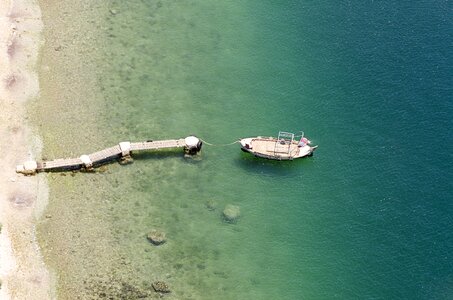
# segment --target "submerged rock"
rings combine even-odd
[[[132,283],[126,282],[114,277],[108,277],[110,278],[96,279],[88,280],[83,282],[87,299],[141,299],[148,298],[152,293],[152,289],[147,284],[147,287],[143,287]]]
[[[147,238],[152,244],[156,245],[160,245],[166,242],[166,235],[164,232],[157,230],[152,230],[148,233]]]
[[[169,293],[171,292],[168,285],[165,282],[161,281],[156,281],[152,283],[152,286],[156,292],[161,293]]]
[[[239,206],[231,205],[227,205],[224,209],[222,215],[223,213],[223,217],[226,222],[233,223],[237,222],[240,216],[240,210]]]
[[[217,206],[214,200],[208,200],[207,202],[206,200],[205,207],[210,211],[215,211],[217,209],[216,205]]]

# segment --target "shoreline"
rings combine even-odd
[[[33,132],[37,132],[42,139],[43,146],[40,158],[71,157],[80,153],[85,153],[104,146],[105,140],[96,120],[104,104],[98,85],[98,62],[105,59],[100,51],[103,38],[100,32],[106,28],[103,23],[104,15],[110,13],[105,7],[104,3],[93,3],[88,1],[76,2],[65,0],[58,3],[50,3],[39,1],[44,27],[42,34],[45,43],[41,48],[37,69],[40,83],[40,93],[37,101],[33,101],[26,107]],[[99,217],[88,222],[87,217],[98,209],[80,212],[80,204],[86,201],[85,189],[91,190],[90,197],[98,190],[94,187],[87,188],[96,179],[83,176],[67,176],[56,174],[37,174],[47,179],[49,188],[49,203],[46,207],[46,217],[39,220],[36,229],[38,241],[44,262],[55,279],[52,283],[53,292],[58,299],[84,298],[84,289],[83,277],[87,271],[84,257],[89,256],[101,257],[109,246],[100,247],[99,236],[111,236],[105,223],[100,224]],[[96,265],[95,273],[100,272]],[[83,204],[84,208],[93,207]]]
[[[1,280],[0,299],[53,299],[53,285],[50,273],[45,266],[36,235],[36,224],[45,207],[48,193],[46,178],[42,176],[27,177],[15,174],[15,166],[22,161],[39,157],[42,147],[39,137],[34,134],[28,121],[27,102],[37,98],[39,94],[39,84],[37,72],[37,64],[42,38],[41,34],[43,27],[40,8],[37,2],[33,0],[1,0],[0,11],[0,38],[3,42],[0,51],[0,99],[2,106],[2,111],[0,120],[2,153],[1,162],[3,166],[0,170],[0,188],[2,192],[0,196],[0,222],[2,226],[0,237],[0,276]]]

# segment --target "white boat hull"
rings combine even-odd
[[[244,138],[240,140],[241,148],[244,152],[250,153],[257,157],[274,160],[292,160],[312,155],[317,146],[310,146],[309,143],[303,145],[299,145],[299,143],[294,141],[292,143],[279,145],[277,139],[272,137],[251,137],[249,138]]]

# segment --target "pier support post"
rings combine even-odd
[[[93,169],[93,163],[88,155],[83,155],[81,156],[80,157],[80,158],[85,168],[85,169],[89,171]]]
[[[131,143],[129,142],[120,142],[119,145],[121,152],[121,161],[119,161],[123,164],[131,163],[133,161],[131,155]]]
[[[16,166],[16,171],[17,173],[21,173],[25,175],[32,175],[38,172],[37,171],[38,166],[36,161],[25,161],[24,164]]]
[[[190,136],[185,138],[185,143],[184,150],[186,154],[193,155],[197,153],[201,150],[202,144],[201,140],[198,138],[194,136]]]

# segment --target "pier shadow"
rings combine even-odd
[[[155,151],[136,153],[132,154],[133,161],[146,160],[159,160],[174,159],[176,158],[184,161],[190,163],[197,163],[203,160],[199,154],[192,155],[186,154],[180,149],[173,150],[153,150]]]
[[[184,152],[179,149],[177,150],[157,150],[140,152],[136,153],[132,153],[132,157],[134,161],[137,160],[161,160],[171,158],[184,158]]]
[[[107,167],[111,165],[118,164],[124,166],[133,165],[134,162],[150,160],[156,160],[154,161],[179,158],[177,159],[183,160],[189,163],[197,163],[202,159],[196,155],[188,155],[179,149],[177,150],[165,150],[164,149],[155,151],[132,153],[132,158],[130,159],[122,160],[121,156],[118,155],[117,157],[96,162],[91,169],[85,169],[82,164],[68,167],[56,168],[50,170],[46,170],[45,173],[66,173],[70,172],[75,173],[79,173],[96,174],[105,172]]]

